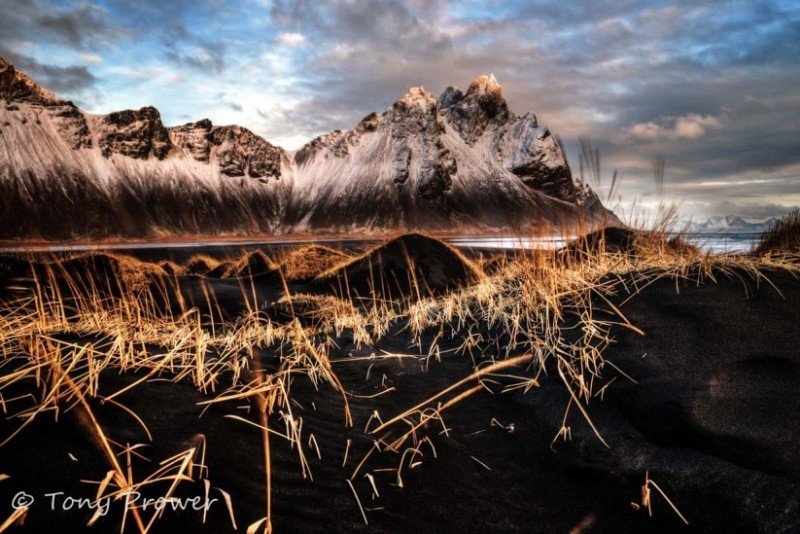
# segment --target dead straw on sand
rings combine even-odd
[[[611,342],[611,327],[621,326],[644,335],[623,313],[626,299],[661,279],[695,283],[723,276],[747,277],[770,285],[767,270],[779,268],[799,273],[798,264],[785,255],[735,256],[705,254],[692,246],[677,246],[663,229],[635,233],[631,250],[613,250],[604,242],[559,254],[529,250],[492,259],[491,273],[481,271],[486,259],[469,260],[458,254],[479,275],[464,287],[437,296],[427,293],[411,258],[407,256],[409,293],[388,298],[348,297],[350,281],[344,276],[341,296],[292,294],[288,279],[310,277],[297,250],[288,255],[293,272],[280,278],[290,318],[279,322],[263,315],[253,275],[238,278],[246,312],[235,319],[226,319],[211,283],[200,283],[204,302],[198,306],[187,301],[178,284],[179,272],[216,268],[216,260],[195,257],[189,267],[165,269],[124,256],[106,255],[60,258],[30,258],[30,276],[13,282],[10,293],[0,301],[0,408],[17,426],[8,436],[0,436],[3,447],[20,435],[37,418],[74,410],[111,469],[97,496],[121,496],[159,481],[167,484],[163,498],[170,499],[180,483],[209,479],[202,446],[191,448],[161,462],[159,470],[148,476],[134,471],[129,462],[137,444],[123,446],[113,441],[92,409],[98,403],[119,408],[141,427],[147,440],[152,440],[146,421],[120,402],[120,397],[157,378],[190,383],[208,398],[202,405],[251,402],[259,418],[232,417],[262,432],[266,515],[249,526],[248,532],[272,532],[272,483],[271,449],[278,438],[295,449],[302,474],[313,480],[306,454],[322,455],[315,437],[303,435],[302,418],[293,413],[292,382],[306,379],[316,387],[332,387],[340,396],[344,427],[354,426],[348,399],[351,395],[336,370],[358,361],[411,359],[434,366],[445,354],[440,345],[446,339],[461,340],[450,356],[466,355],[473,360],[473,373],[383,421],[379,413],[368,432],[376,440],[346,479],[365,524],[369,521],[354,482],[373,454],[397,455],[396,478],[401,486],[403,466],[419,464],[423,445],[435,452],[434,440],[423,434],[429,422],[438,422],[446,434],[445,413],[475,395],[525,393],[535,390],[546,367],[552,365],[570,395],[562,427],[555,439],[570,437],[566,414],[575,407],[603,445],[602,429],[593,424],[589,405],[617,378],[604,379],[606,367],[625,375],[603,356]],[[398,329],[410,336],[417,354],[382,354],[347,358],[331,356],[341,336],[350,335],[358,347],[368,348]],[[314,249],[317,266],[330,272],[354,261],[344,252]],[[100,396],[99,385],[106,373],[140,373],[140,377],[115,392]],[[144,516],[138,508],[129,510],[136,531],[149,532],[162,515]],[[683,521],[687,521],[658,485],[647,477],[642,506],[649,508],[651,488],[660,494]],[[387,285],[379,264],[370,274],[373,290]],[[0,524],[0,532],[24,518],[28,510],[20,509]],[[372,473],[364,474],[371,493],[379,493]],[[352,452],[348,439],[343,468]],[[234,525],[232,499],[226,497]],[[388,386],[373,396],[392,393]],[[77,272],[75,261],[86,262]],[[280,258],[270,263],[280,269]]]

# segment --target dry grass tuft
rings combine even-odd
[[[796,260],[800,253],[800,210],[796,210],[782,218],[773,226],[763,233],[758,243],[755,248],[754,253],[761,255],[773,255],[794,256]]]
[[[225,278],[234,277],[253,276],[273,271],[277,269],[279,264],[261,250],[254,250],[246,252],[237,259],[221,262],[215,267],[206,273],[206,276],[212,278]]]
[[[311,244],[292,250],[282,258],[280,264],[287,279],[292,281],[299,280],[309,280],[338,265],[345,263],[352,259],[350,255],[344,251],[321,245]]]

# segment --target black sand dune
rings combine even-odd
[[[205,276],[209,278],[228,278],[248,276],[254,276],[274,271],[278,268],[274,263],[263,251],[251,251],[246,253],[235,261],[223,261],[216,267],[208,271]]]
[[[35,282],[57,289],[65,299],[75,295],[86,295],[92,293],[102,296],[119,296],[126,286],[126,274],[148,281],[157,281],[170,274],[158,264],[143,262],[131,256],[100,252],[60,257],[50,257],[31,255],[5,256],[0,257],[0,287],[10,284],[15,288],[29,286]]]
[[[440,295],[448,290],[457,289],[479,278],[479,272],[456,250],[438,240],[418,234],[407,234],[394,239],[338,268],[322,274],[308,288],[317,291],[332,291],[336,294],[356,299],[377,297],[386,299],[435,295]]]
[[[188,260],[184,267],[183,274],[192,275],[204,276],[215,267],[213,259],[202,256],[194,256]]]
[[[303,477],[296,451],[278,437],[272,440],[273,523],[277,532],[513,531],[518,532],[742,531],[789,532],[800,522],[800,401],[800,330],[800,282],[791,274],[779,271],[766,273],[783,295],[762,280],[758,285],[745,273],[718,277],[718,284],[659,280],[631,299],[621,294],[616,303],[645,336],[620,327],[613,332],[615,342],[605,356],[638,383],[618,377],[603,397],[591,401],[589,412],[610,448],[605,448],[574,409],[567,419],[573,439],[555,441],[569,398],[554,369],[529,393],[502,393],[502,380],[445,412],[446,433],[437,421],[420,430],[419,439],[428,438],[413,461],[399,453],[371,454],[352,480],[369,522],[365,524],[348,482],[376,437],[365,430],[376,410],[385,421],[473,372],[469,356],[447,356],[427,364],[414,358],[353,360],[374,352],[410,353],[408,333],[397,330],[373,348],[357,348],[347,337],[340,339],[334,366],[348,394],[354,425],[345,428],[342,396],[327,383],[316,386],[304,378],[293,383],[294,415],[303,418],[304,440],[313,435],[322,458],[308,454],[311,477]],[[153,436],[152,443],[129,415],[108,404],[93,403],[103,426],[117,443],[148,443],[140,452],[151,461],[134,460],[135,469],[152,473],[157,462],[204,440],[211,485],[230,493],[239,531],[265,514],[261,431],[227,415],[259,421],[246,402],[229,402],[206,409],[197,404],[209,399],[189,385],[159,380],[143,384],[117,399],[145,419]],[[0,502],[8,502],[18,490],[41,494],[51,490],[91,496],[95,487],[78,480],[101,480],[108,469],[74,413],[63,413],[56,424],[47,413],[5,447],[0,456],[0,471],[13,477],[0,483]],[[79,528],[89,517],[85,512],[52,513],[33,508],[21,531]],[[639,498],[646,471],[690,521],[687,528],[658,495],[653,497],[654,517],[630,505]],[[188,532],[202,529],[198,513],[167,513],[157,524],[155,532]],[[134,381],[137,374],[105,373],[100,393],[106,396]],[[225,506],[212,507],[205,528],[218,533],[232,530]],[[119,515],[112,515],[95,525],[96,532],[117,531]],[[202,484],[186,484],[180,495],[204,494]],[[267,369],[275,359],[271,350],[256,354]],[[6,436],[16,427],[17,421],[2,420],[0,434]],[[379,495],[374,497],[368,474],[373,475]],[[458,339],[445,342],[443,349],[460,343]],[[402,463],[401,477],[390,470]]]
[[[361,300],[416,298],[441,294],[464,286],[479,279],[481,273],[460,253],[440,241],[417,234],[411,234],[396,238],[349,261],[345,253],[323,247],[307,247],[299,252],[312,255],[305,269],[297,268],[298,259],[289,255],[284,265],[276,265],[274,260],[261,251],[250,252],[235,260],[225,260],[202,276],[182,276],[176,281],[186,302],[199,308],[204,315],[230,319],[252,310],[257,310],[274,321],[285,322],[297,317],[305,324],[313,323],[314,306],[305,301],[290,303],[285,298],[287,288],[290,294],[335,295],[357,303]],[[189,263],[196,264],[200,259],[196,258]],[[331,269],[323,270],[333,264]]]

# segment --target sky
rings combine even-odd
[[[530,110],[564,141],[573,170],[578,168],[580,138],[588,138],[601,155],[603,179],[595,189],[628,217],[647,212],[660,202],[677,203],[683,215],[698,220],[709,214],[737,214],[749,217],[781,215],[800,203],[800,1],[594,1],[390,0],[296,0],[175,0],[0,0],[0,54],[49,89],[96,114],[154,104],[168,126],[208,117],[216,124],[241,124],[286,149],[296,149],[315,136],[336,128],[348,129],[370,112],[386,109],[412,86],[422,86],[437,94],[451,84],[465,88],[480,74],[494,73],[503,86],[511,109],[520,115]],[[660,155],[666,159],[663,193],[654,178],[653,160]],[[611,196],[608,190],[614,169],[619,177]]]

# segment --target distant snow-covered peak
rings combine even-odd
[[[756,218],[748,218],[738,215],[729,214],[725,215],[712,215],[703,220],[690,221],[687,226],[688,231],[701,232],[748,232],[757,233],[765,231],[777,221],[780,217]]]

